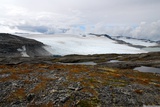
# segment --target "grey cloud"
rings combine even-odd
[[[47,33],[61,33],[61,29],[69,29],[66,33],[86,33],[91,32],[104,33],[108,33],[111,35],[122,35],[140,37],[154,38],[158,38],[160,33],[158,29],[159,29],[159,24],[160,16],[159,12],[160,8],[160,0],[95,0],[97,1],[89,0],[0,0],[0,24],[5,26],[0,28],[6,29],[4,31],[12,32],[17,31]],[[84,29],[75,26],[83,26],[86,28]],[[147,22],[144,24],[139,24],[142,22]]]
[[[135,37],[137,37],[144,38],[144,37],[149,39],[156,40],[160,40],[160,29],[159,31],[160,27],[160,20],[158,20],[158,21],[150,23],[146,23],[146,22],[140,24],[140,26],[139,26],[131,32],[131,35]]]
[[[157,21],[149,23],[145,22],[141,22],[139,25],[132,27],[134,26],[130,27],[132,26],[123,26],[125,27],[119,26],[115,27],[115,26],[111,28],[110,27],[106,27],[106,29],[102,31],[105,31],[103,32],[113,36],[129,36],[137,38],[142,38],[154,40],[160,40],[160,20]]]
[[[45,26],[29,26],[23,25],[25,26],[17,26],[18,29],[29,31],[34,32],[38,32],[43,33],[47,32],[49,28]]]

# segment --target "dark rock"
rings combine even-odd
[[[20,101],[16,101],[15,103],[14,101],[12,105],[18,105],[23,102]]]
[[[159,44],[160,44],[160,40],[158,41],[155,42]]]
[[[103,36],[108,37],[106,38],[112,39],[112,37],[106,34],[99,34],[89,33],[89,35],[94,35],[98,37]]]
[[[27,96],[27,101],[30,102],[35,98],[35,94],[32,93]]]
[[[51,54],[43,48],[44,44],[35,40],[22,37],[21,37],[14,35],[2,33],[0,33],[0,57],[22,57],[22,51],[24,51],[27,55],[31,57],[40,56],[48,56]]]

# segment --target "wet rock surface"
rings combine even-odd
[[[70,107],[74,106],[81,107],[113,107],[117,106],[132,107],[140,107],[144,105],[160,106],[160,75],[153,73],[146,73],[140,72],[133,70],[133,67],[142,66],[146,65],[147,66],[158,67],[160,64],[160,53],[145,53],[147,54],[123,55],[114,54],[102,55],[87,55],[89,56],[73,55],[65,56],[56,58],[52,57],[46,57],[24,58],[17,57],[15,58],[5,58],[1,57],[0,60],[0,107],[31,107],[35,106],[44,107]],[[69,63],[74,62],[89,62],[90,60],[98,64],[96,65],[73,65],[75,64],[70,65],[59,63],[60,62],[65,62]],[[118,60],[124,62],[107,63],[111,60]]]

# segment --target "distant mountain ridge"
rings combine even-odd
[[[145,41],[145,42],[158,43],[160,40],[159,41],[155,41],[148,39],[141,39],[132,37],[124,36],[115,36],[113,37],[119,38],[123,38],[132,39]]]
[[[100,36],[104,36],[110,39],[114,39],[112,37],[106,34],[99,34],[89,33],[89,35],[94,35],[100,37]]]
[[[4,33],[0,33],[0,57],[29,57],[44,56],[48,56],[51,54],[43,48],[44,44],[35,40],[22,37],[17,36],[15,35]]]
[[[101,34],[89,33],[89,35],[93,35],[99,37],[103,36],[115,41],[120,44],[125,44],[129,46],[139,48],[144,48],[148,46],[145,46],[136,44],[132,44],[121,39],[122,38],[124,38],[130,40],[137,40],[150,43],[155,43],[158,45],[154,46],[151,47],[159,47],[160,45],[160,41],[154,41],[147,39],[140,39],[131,37],[123,36],[111,36],[107,34]]]

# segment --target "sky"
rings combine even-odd
[[[112,36],[128,36],[140,38],[145,38],[155,40],[160,39],[160,16],[159,12],[160,8],[160,0],[0,0],[0,32],[7,33],[16,33],[14,32],[27,33],[52,34],[59,33],[76,34],[99,33],[103,33],[108,34]]]

